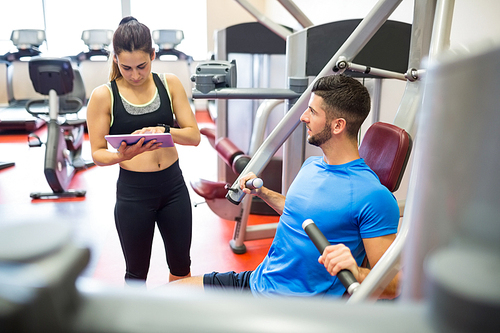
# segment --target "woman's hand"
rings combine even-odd
[[[144,152],[157,150],[157,149],[161,148],[162,143],[157,143],[156,140],[151,140],[144,144],[145,138],[141,138],[138,142],[132,145],[127,145],[126,142],[122,142],[120,146],[117,150],[119,156],[122,161],[129,160],[138,155]],[[134,133],[132,134],[145,134],[143,133]]]
[[[163,133],[165,132],[165,128],[161,126],[156,126],[154,127],[145,127],[141,129],[135,131],[131,134],[150,134],[159,133]]]

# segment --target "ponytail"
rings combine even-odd
[[[122,76],[120,72],[117,64],[114,60],[114,58],[124,51],[129,52],[138,51],[142,51],[148,54],[152,54],[154,51],[150,30],[147,26],[141,23],[135,18],[131,16],[126,16],[121,21],[113,36],[113,45],[112,62],[109,80],[112,81]]]

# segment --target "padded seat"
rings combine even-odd
[[[408,133],[404,130],[394,125],[381,122],[376,122],[367,131],[361,143],[359,150],[360,156],[366,163],[377,175],[381,183],[388,188],[392,193],[398,189],[411,152],[412,141]]]
[[[228,191],[225,187],[226,184],[223,182],[215,182],[203,179],[198,179],[198,180],[190,182],[193,189],[196,193],[202,197],[207,200],[220,199],[224,199]]]
[[[226,137],[217,139],[213,145],[219,156],[227,165],[231,167],[236,174],[239,174],[244,168],[250,159],[250,157],[246,155],[230,140]],[[216,182],[200,179],[199,180],[191,182],[191,186],[196,193],[207,200],[220,199],[225,199],[226,193],[227,195],[226,183],[222,182]],[[208,137],[212,144],[215,139],[216,134],[214,129],[208,128],[203,128],[199,131]]]

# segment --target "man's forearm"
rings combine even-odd
[[[261,187],[257,193],[255,194],[262,199],[272,208],[273,208],[280,216],[283,212],[285,201],[285,196],[277,192],[271,190],[265,187]]]

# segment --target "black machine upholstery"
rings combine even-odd
[[[38,58],[34,58],[30,60],[29,69],[30,78],[36,91],[44,95],[49,95],[49,90],[55,90],[58,96],[72,92],[74,75],[72,66],[69,60],[61,58],[46,58],[40,57]]]
[[[48,95],[50,90],[54,90],[59,97],[59,113],[70,113],[79,111],[86,101],[86,93],[82,78],[78,70],[74,70],[69,59],[59,58],[49,58],[37,57],[30,60],[29,67],[30,78],[33,84],[35,91],[44,95]]]

